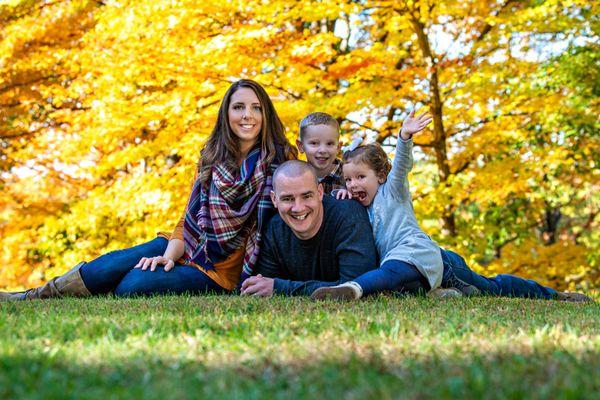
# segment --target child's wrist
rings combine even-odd
[[[405,141],[412,139],[413,135],[408,133],[406,133],[401,131],[400,136],[401,139]]]

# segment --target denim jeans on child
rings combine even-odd
[[[461,256],[451,251],[441,249],[441,253],[444,267],[443,278],[441,287],[463,287],[471,285],[478,289],[483,295],[551,299],[556,298],[556,291],[541,285],[534,281],[521,278],[512,275],[504,274],[491,278],[484,277],[472,271]],[[430,289],[427,281],[415,266],[399,260],[387,260],[380,268],[367,272],[354,280],[363,290],[364,295],[381,291],[390,290],[401,293],[411,293],[426,292]]]
[[[453,279],[452,275],[464,283],[471,285],[480,290],[482,295],[533,298],[552,299],[556,298],[557,292],[551,288],[545,287],[534,281],[521,278],[512,275],[504,274],[498,275],[492,278],[488,278],[480,275],[472,271],[461,256],[451,251],[441,249],[441,252],[444,265],[444,280],[442,284],[443,287],[453,286],[447,279]],[[446,271],[452,272],[447,277]]]
[[[132,268],[144,257],[153,257],[163,255],[169,242],[165,238],[158,237],[151,241],[128,249],[114,251],[101,256],[86,264],[81,269],[82,278],[89,291],[93,294],[104,294],[112,292],[117,296],[151,295],[158,294],[181,294],[186,293],[195,294],[212,292],[217,293],[227,292],[206,275],[195,267],[187,265],[176,264],[174,268],[166,273],[162,265],[157,266],[155,271],[136,269]]]
[[[366,273],[353,280],[360,285],[363,290],[363,296],[381,291],[390,290],[403,294],[416,294],[420,292],[425,293],[429,290],[429,285],[425,277],[411,264],[398,260],[387,260],[379,268]]]

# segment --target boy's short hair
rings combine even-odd
[[[299,137],[302,142],[307,127],[317,125],[327,125],[332,127],[336,129],[339,135],[339,124],[337,120],[330,115],[326,113],[320,112],[311,113],[304,117],[300,123],[300,132]]]

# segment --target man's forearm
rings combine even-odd
[[[311,295],[313,291],[321,287],[330,286],[335,286],[343,281],[328,282],[312,280],[313,281],[294,281],[277,278],[275,278],[273,288],[274,294],[278,294],[288,296],[307,296]]]

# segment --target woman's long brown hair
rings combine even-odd
[[[241,156],[239,141],[229,126],[228,111],[232,95],[241,88],[251,88],[257,96],[261,106],[263,120],[260,134],[261,150],[266,156],[266,163],[270,165],[277,153],[276,146],[280,146],[286,159],[297,159],[297,150],[289,142],[285,136],[285,128],[277,114],[270,98],[262,86],[253,80],[242,79],[233,83],[226,92],[219,108],[217,121],[203,149],[198,164],[198,174],[203,186],[208,188],[211,178],[212,166],[219,163],[224,163],[237,166]],[[281,162],[286,160],[277,160]]]

